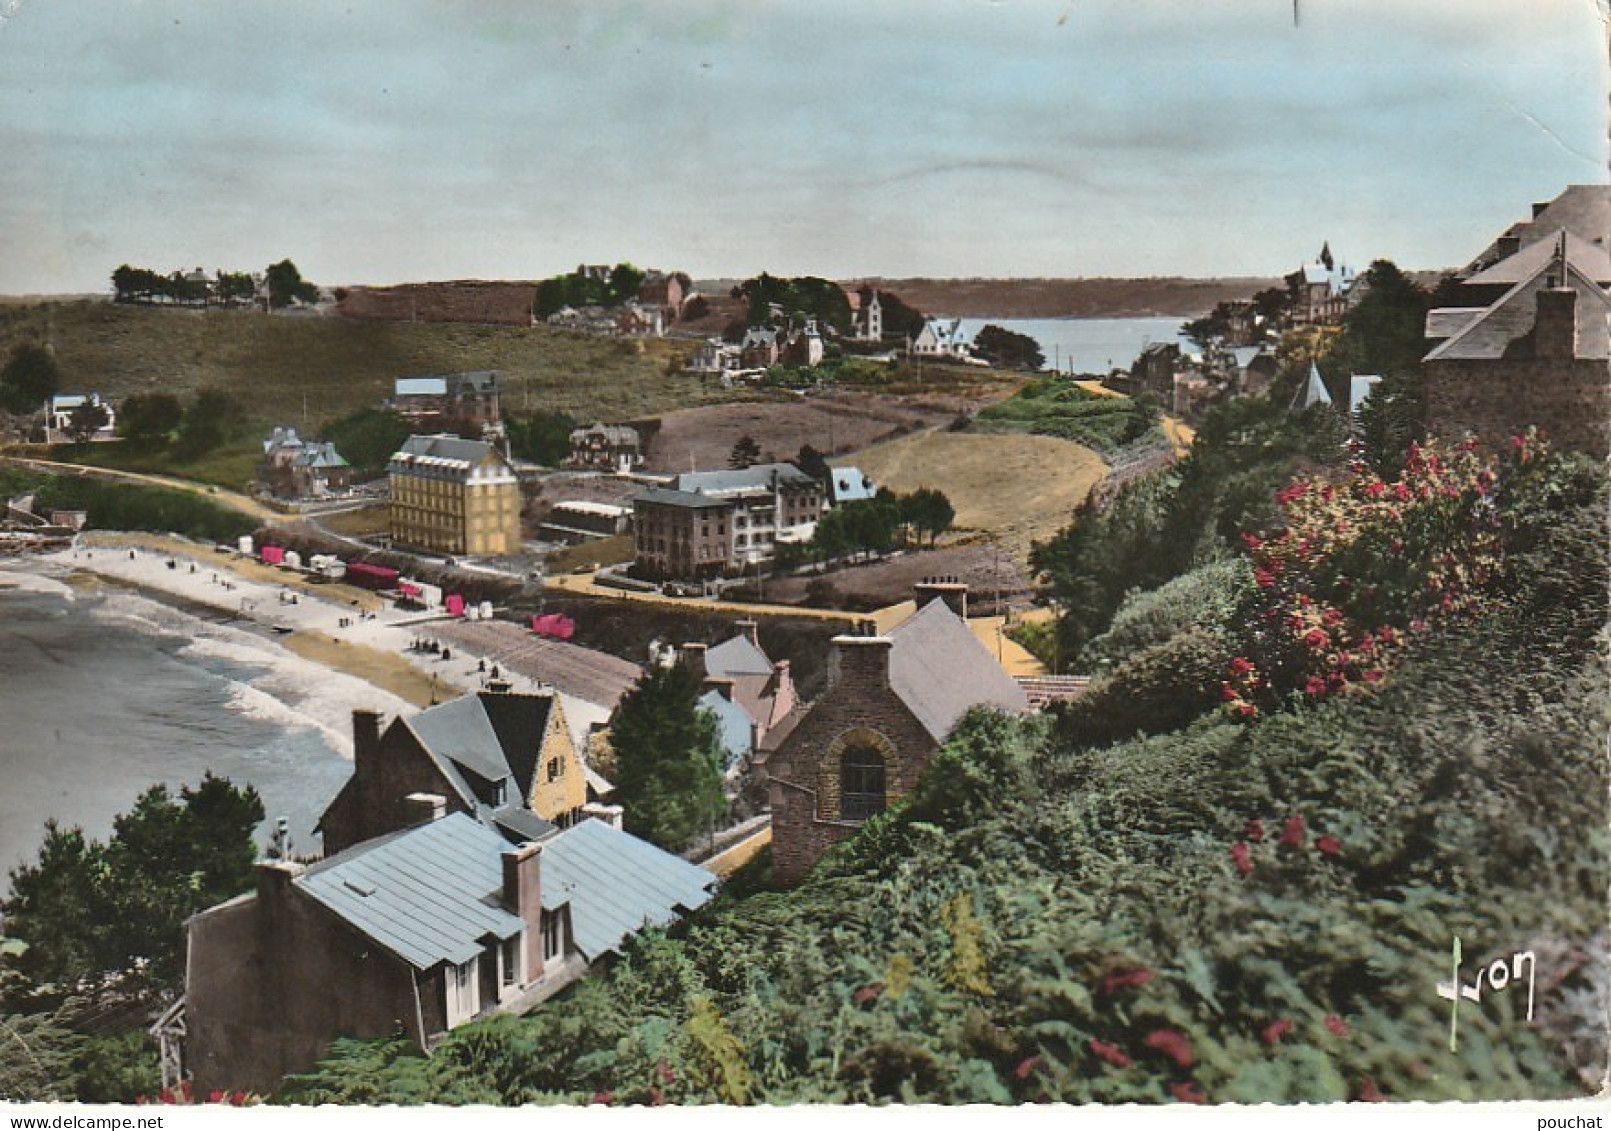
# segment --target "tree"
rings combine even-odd
[[[205,388],[198,392],[195,399],[185,412],[180,431],[178,444],[180,453],[187,458],[195,458],[215,449],[232,435],[241,425],[243,416],[240,404],[230,395],[220,390]]]
[[[696,706],[702,677],[690,666],[681,662],[670,667],[652,667],[620,703],[611,737],[616,759],[616,780],[629,831],[671,851],[679,851],[721,817],[727,805],[722,786],[722,756],[715,717]]]
[[[124,400],[118,416],[117,431],[127,439],[141,441],[166,441],[180,425],[183,419],[183,407],[175,396],[165,393],[133,394]]]
[[[975,355],[993,364],[1006,367],[1038,371],[1044,366],[1045,359],[1039,344],[1029,336],[1009,330],[991,323],[982,328],[974,338],[973,351]]]
[[[516,457],[552,467],[559,466],[570,454],[570,434],[577,426],[577,422],[566,413],[541,410],[524,420],[509,418],[505,423],[511,451]]]
[[[760,447],[751,435],[745,435],[735,442],[729,457],[729,466],[734,469],[743,469],[751,467],[760,462],[762,454]]]
[[[0,369],[0,406],[18,414],[33,413],[59,391],[61,382],[60,370],[49,347],[26,342],[15,346],[4,367]]]
[[[615,265],[611,271],[608,284],[610,297],[615,304],[623,303],[636,297],[646,276],[644,271],[628,262],[623,262]]]
[[[327,425],[322,430],[324,438],[332,442],[354,468],[371,471],[385,468],[393,454],[398,451],[411,433],[409,423],[393,410],[365,409]]]
[[[920,535],[927,532],[931,547],[936,542],[938,535],[949,529],[955,518],[955,510],[948,497],[938,490],[930,488],[920,488],[900,500],[901,517]]]
[[[179,982],[184,951],[184,920],[194,913],[250,889],[253,882],[253,831],[265,814],[254,789],[242,789],[208,773],[197,788],[182,787],[177,800],[160,784],[144,792],[131,810],[115,819],[113,836],[104,845],[49,820],[37,860],[11,872],[11,893],[0,905],[8,938],[22,944],[21,953],[8,956],[6,964],[26,977],[29,998],[61,1002],[74,987],[90,990],[107,974],[123,975],[126,987],[171,988]]]
[[[826,482],[831,476],[831,469],[824,454],[808,443],[801,445],[795,459],[795,464],[804,473],[821,482]]]
[[[1344,377],[1353,374],[1401,375],[1417,370],[1425,350],[1424,325],[1432,297],[1390,261],[1380,260],[1373,262],[1357,284],[1364,292],[1358,303],[1348,312],[1330,351],[1329,371]]]
[[[105,406],[97,402],[87,399],[72,409],[69,418],[67,431],[76,442],[85,442],[107,424],[108,412]]]
[[[286,259],[267,267],[266,278],[271,308],[278,309],[297,303],[314,303],[318,301],[319,292],[317,287],[303,280],[299,271],[292,261]]]

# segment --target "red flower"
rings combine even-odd
[[[230,1094],[229,1103],[233,1106],[246,1106],[248,1096],[245,1092],[237,1091]]]
[[[1235,657],[1230,664],[1230,669],[1233,675],[1244,675],[1254,670],[1252,662],[1242,657]]]
[[[1206,1100],[1203,1094],[1194,1082],[1182,1082],[1169,1085],[1170,1094],[1179,1102],[1193,1104],[1204,1104]]]
[[[1275,577],[1272,572],[1263,568],[1255,568],[1254,573],[1254,578],[1257,585],[1261,588],[1270,588],[1275,582]]]
[[[1328,855],[1340,855],[1342,848],[1339,840],[1335,836],[1325,835],[1316,839],[1315,846],[1321,853]]]
[[[1260,549],[1263,544],[1262,540],[1250,533],[1246,532],[1241,532],[1240,536],[1247,548],[1251,551],[1256,551]]]
[[[1356,1099],[1360,1102],[1377,1103],[1384,1102],[1384,1097],[1371,1078],[1367,1077],[1362,1080],[1357,1093]]]
[[[164,1086],[159,1093],[159,1099],[161,1103],[171,1105],[177,1103],[174,1094],[170,1088]]]
[[[1237,871],[1244,876],[1250,873],[1254,868],[1250,855],[1250,849],[1246,843],[1238,842],[1232,846],[1230,852]]]
[[[1020,1080],[1027,1078],[1029,1074],[1033,1071],[1038,1064],[1040,1057],[1036,1055],[1027,1058],[1017,1065],[1013,1071],[1013,1075]]]
[[[1327,608],[1322,614],[1322,621],[1325,625],[1332,626],[1340,625],[1343,621],[1344,617],[1340,610],[1333,608]]]
[[[1383,673],[1379,670],[1375,669],[1367,669],[1361,673],[1360,677],[1363,682],[1370,683],[1379,682],[1382,678]]]
[[[1195,1061],[1189,1042],[1182,1034],[1170,1029],[1158,1029],[1150,1033],[1145,1039],[1146,1046],[1161,1052],[1172,1059],[1182,1068],[1190,1068]]]
[[[1240,698],[1239,693],[1228,684],[1223,684],[1220,696],[1221,701],[1226,702],[1234,702]]]
[[[225,1092],[221,1089],[215,1089],[209,1092],[207,1102],[217,1104],[223,1103],[225,1099]]]
[[[1366,490],[1366,494],[1371,498],[1378,498],[1386,492],[1386,485],[1379,481],[1375,481],[1367,485]]]
[[[1152,972],[1144,967],[1126,973],[1110,975],[1104,978],[1100,984],[1099,991],[1104,996],[1112,993],[1118,988],[1143,986],[1151,980]]]
[[[884,984],[880,982],[874,982],[858,988],[853,995],[854,1004],[860,1005],[865,1004],[878,998],[884,989]]]
[[[1329,636],[1322,629],[1316,628],[1310,630],[1303,638],[1305,644],[1312,649],[1321,649],[1327,646],[1329,642]]]
[[[612,1092],[606,1090],[595,1092],[590,1103],[607,1106],[612,1105],[614,1097]]]
[[[669,1085],[674,1082],[675,1077],[673,1072],[666,1060],[662,1059],[657,1062],[656,1069],[656,1073],[661,1083]]]
[[[1133,1060],[1115,1045],[1095,1039],[1091,1039],[1088,1044],[1090,1051],[1107,1063],[1117,1068],[1124,1069],[1129,1067],[1133,1064]]]
[[[1267,1045],[1276,1045],[1292,1028],[1292,1022],[1287,1019],[1279,1019],[1266,1026],[1262,1033],[1262,1038]]]
[[[1351,1031],[1350,1027],[1346,1021],[1333,1014],[1328,1014],[1324,1019],[1325,1027],[1334,1035],[1340,1037],[1347,1037]]]
[[[1294,815],[1286,819],[1283,825],[1283,830],[1279,841],[1279,845],[1294,847],[1301,846],[1304,838],[1304,823],[1302,817]]]
[[[1306,682],[1305,689],[1306,694],[1312,697],[1322,697],[1326,692],[1326,683],[1325,679],[1319,676],[1310,676]]]
[[[1246,839],[1253,842],[1261,842],[1264,835],[1264,828],[1261,820],[1251,819],[1245,823],[1243,834]]]
[[[1249,703],[1244,702],[1237,706],[1236,711],[1239,717],[1245,719],[1249,719],[1255,717],[1258,713],[1256,707]]]

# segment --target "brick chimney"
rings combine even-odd
[[[1533,334],[1535,356],[1541,359],[1571,359],[1575,357],[1577,344],[1576,319],[1577,291],[1568,286],[1540,290],[1537,295],[1537,306]]]
[[[352,711],[353,726],[355,775],[365,776],[377,766],[379,757],[382,716],[374,710],[359,708]]]
[[[409,825],[415,825],[429,823],[440,819],[447,814],[447,798],[440,794],[424,792],[416,792],[405,795],[404,802],[409,818]]]
[[[735,628],[756,647],[760,647],[758,636],[758,622],[753,619],[746,619],[735,622]]]
[[[702,679],[707,675],[707,670],[705,658],[708,646],[703,643],[686,643],[681,648],[680,660],[688,664],[698,676]]]
[[[923,579],[915,588],[916,603],[919,611],[935,599],[942,600],[958,617],[966,619],[968,586],[953,574]]]
[[[501,853],[502,869],[502,902],[504,909],[523,920],[526,925],[525,954],[525,969],[520,972],[520,980],[525,984],[540,978],[544,970],[543,955],[541,883],[541,843],[529,842]]]
[[[732,677],[717,677],[707,675],[704,679],[702,685],[705,689],[714,690],[729,702],[733,701],[735,681]]]
[[[832,638],[828,670],[828,684],[831,689],[844,680],[865,687],[888,687],[890,658],[893,642],[888,636],[847,636],[843,635]]]

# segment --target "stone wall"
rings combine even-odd
[[[1605,360],[1577,360],[1561,358],[1531,358],[1510,360],[1433,360],[1425,364],[1425,398],[1428,429],[1433,434],[1456,442],[1470,432],[1492,448],[1535,424],[1555,445],[1578,450],[1603,460],[1611,449],[1611,370]]]

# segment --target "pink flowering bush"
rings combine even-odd
[[[1219,696],[1231,717],[1249,721],[1291,694],[1312,702],[1370,687],[1391,670],[1408,637],[1479,605],[1500,578],[1505,539],[1502,505],[1510,485],[1545,453],[1541,441],[1532,433],[1517,438],[1503,457],[1483,456],[1472,445],[1412,447],[1402,477],[1390,483],[1356,460],[1343,477],[1309,476],[1295,479],[1275,495],[1286,526],[1266,539],[1247,532],[1242,536],[1253,570],[1255,590],[1240,653],[1229,662]]]

